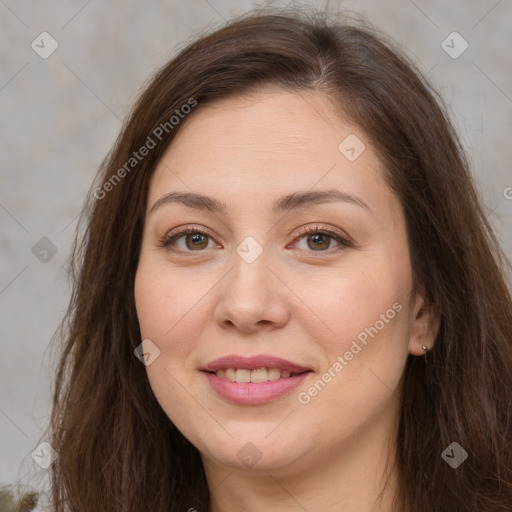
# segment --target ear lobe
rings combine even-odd
[[[412,314],[409,344],[409,353],[415,356],[421,356],[426,353],[422,346],[427,347],[428,351],[432,349],[440,327],[440,316],[439,312],[432,302],[425,298],[425,294],[422,289],[422,293],[418,293]]]

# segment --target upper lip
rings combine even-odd
[[[218,370],[225,370],[230,368],[239,369],[244,369],[253,370],[263,368],[276,368],[293,373],[301,373],[312,370],[311,369],[291,362],[282,358],[270,355],[259,355],[248,357],[237,355],[227,355],[214,360],[210,362],[205,366],[201,368],[202,371],[215,372]]]

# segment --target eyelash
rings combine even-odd
[[[351,247],[352,245],[351,241],[347,238],[335,232],[328,229],[320,229],[318,225],[308,226],[299,229],[298,236],[294,238],[293,243],[297,242],[302,238],[310,234],[317,234],[326,235],[338,242],[341,245],[333,250],[319,251],[306,251],[313,253],[324,253],[331,254],[339,251],[346,247]],[[207,249],[202,249],[195,251],[185,251],[174,249],[170,249],[171,244],[182,237],[187,234],[198,234],[206,236],[213,239],[213,236],[201,229],[196,228],[192,226],[186,226],[179,228],[176,232],[167,235],[160,239],[158,243],[159,247],[168,249],[180,253],[202,253]]]

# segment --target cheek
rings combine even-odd
[[[299,402],[313,406],[310,410],[317,410],[319,414],[328,403],[340,411],[353,411],[353,419],[345,418],[343,422],[356,428],[358,423],[383,410],[399,384],[407,356],[408,336],[408,307],[406,302],[409,284],[406,272],[392,265],[362,265],[355,272],[347,272],[337,279],[331,279],[328,290],[321,293],[317,287],[310,299],[322,321],[329,329],[322,329],[323,335],[315,338],[324,354],[322,367],[315,383],[300,390]]]
[[[371,269],[357,269],[357,271],[344,273],[338,277],[331,275],[322,286],[320,282],[315,285],[310,282],[301,290],[297,290],[297,296],[306,297],[305,303],[311,306],[312,311],[316,314],[315,328],[321,328],[324,340],[323,345],[330,358],[349,349],[352,341],[358,339],[364,344],[367,339],[390,338],[387,343],[400,343],[396,333],[404,328],[400,318],[405,317],[405,301],[407,286],[404,279],[396,278],[390,270],[375,267]]]
[[[141,260],[136,276],[134,290],[137,313],[142,337],[152,339],[158,344],[176,343],[176,348],[185,343],[185,338],[192,338],[195,332],[200,332],[202,324],[201,320],[204,309],[204,295],[209,285],[195,275],[191,279],[190,271],[186,272],[175,271],[171,272],[160,263]]]
[[[134,288],[135,302],[142,340],[149,339],[158,347],[159,355],[146,368],[150,385],[157,400],[167,415],[180,430],[184,429],[188,431],[200,412],[195,409],[190,395],[186,390],[191,389],[193,375],[190,371],[189,356],[195,349],[203,327],[202,319],[204,310],[201,298],[204,294],[204,287],[195,280],[186,279],[177,272],[173,272],[172,276],[160,263],[141,258],[137,271]]]
[[[324,353],[324,364],[315,382],[300,390],[299,401],[321,414],[324,407],[333,407],[338,411],[353,411],[350,417],[345,417],[342,423],[348,428],[356,428],[359,423],[384,410],[399,384],[407,356],[408,308],[406,301],[409,283],[405,272],[392,265],[361,266],[357,272],[348,272],[338,279],[331,279],[328,290],[321,293],[318,288],[308,297],[322,321],[330,330],[323,328],[324,336],[315,336]]]

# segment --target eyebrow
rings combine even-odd
[[[272,211],[274,215],[283,214],[296,209],[303,208],[312,204],[318,204],[330,202],[346,202],[360,206],[372,212],[369,206],[357,196],[346,193],[336,189],[314,191],[296,192],[282,197],[273,202]],[[159,198],[153,205],[150,210],[150,214],[165,204],[182,204],[188,207],[200,210],[207,210],[217,213],[225,212],[227,208],[226,204],[212,197],[196,193],[186,192],[170,192]]]

